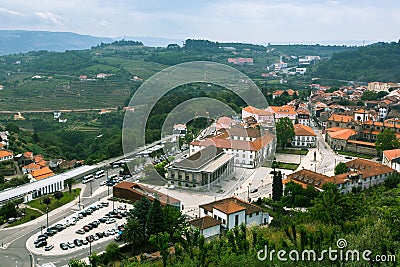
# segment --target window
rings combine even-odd
[[[249,217],[250,219],[252,216],[252,214],[250,214]]]
[[[206,210],[204,210],[204,214],[207,215],[208,213],[208,211]]]
[[[226,220],[224,218],[222,221],[223,224],[226,224]]]
[[[256,212],[256,216],[260,215],[259,214],[259,212]]]

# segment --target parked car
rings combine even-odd
[[[82,246],[82,244],[80,240],[78,239],[74,239],[73,243],[77,246],[80,247],[78,246]]]
[[[106,223],[107,224],[111,224],[116,222],[117,221],[113,218],[111,218],[107,220]]]
[[[114,240],[117,241],[123,240],[122,239],[121,235],[117,234],[119,235],[115,236]]]
[[[105,223],[107,220],[107,218],[105,217],[100,218],[99,220],[101,223]]]
[[[47,241],[45,240],[40,240],[39,242],[35,244],[36,249],[37,248],[45,246],[47,246]]]
[[[48,236],[45,232],[44,234],[40,234],[38,237],[38,239],[47,239],[48,237]]]
[[[85,234],[86,231],[83,229],[78,229],[78,231],[77,229],[75,233],[80,234]],[[88,230],[89,230],[89,229],[88,228]]]
[[[45,251],[49,251],[53,249],[54,247],[55,246],[51,244],[46,246],[45,247]]]
[[[68,241],[67,244],[68,247],[70,248],[74,248],[75,247],[74,243]]]
[[[89,242],[85,239],[82,239],[80,240],[83,245],[87,245],[88,243]]]
[[[60,243],[60,248],[63,250],[68,250],[68,245],[65,243]]]

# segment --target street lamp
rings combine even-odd
[[[47,221],[47,229],[49,227],[48,220],[48,215],[49,209],[48,205],[46,209]]]

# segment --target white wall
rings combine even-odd
[[[221,234],[220,233],[220,225],[216,225],[218,226],[215,226],[202,230],[202,233],[205,238],[211,237],[217,235]]]
[[[245,217],[246,217],[245,210],[244,210],[242,211],[241,211],[234,213],[228,215],[227,228],[230,229],[234,228],[235,226],[235,216],[238,215],[239,215],[238,226],[243,223],[246,224]]]

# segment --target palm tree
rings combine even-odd
[[[72,178],[67,179],[65,180],[65,184],[68,186],[69,192],[71,195],[72,187],[73,183],[74,185],[74,179]]]
[[[137,219],[133,218],[129,218],[125,226],[125,229],[123,233],[122,237],[124,241],[132,246],[132,253],[134,252],[135,248],[143,243],[144,239],[144,233],[142,227],[140,223]]]

